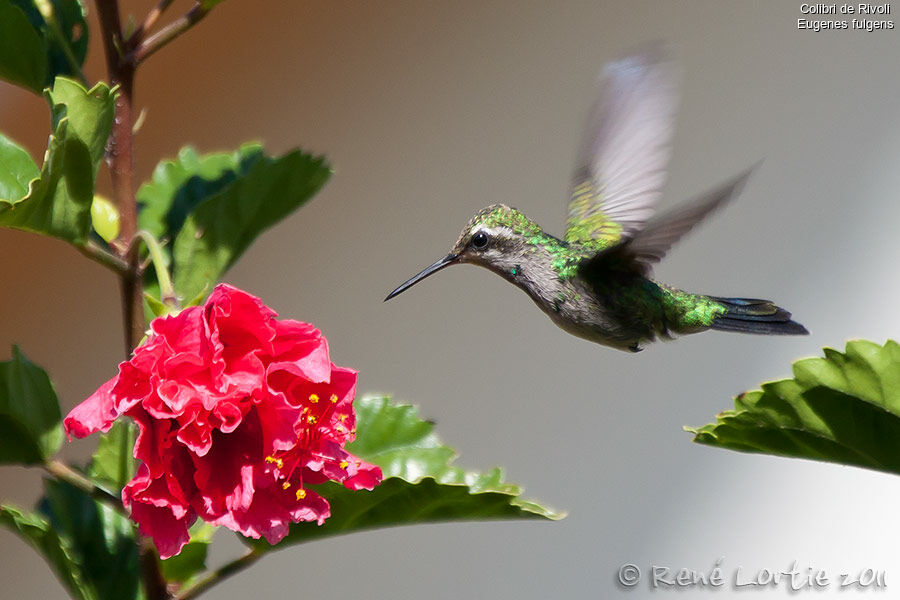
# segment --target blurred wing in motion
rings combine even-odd
[[[644,228],[622,243],[623,248],[636,260],[647,265],[659,262],[676,242],[707,216],[723,205],[726,201],[739,195],[756,167],[752,167],[729,181],[683,205],[649,221]]]
[[[643,228],[631,235],[623,238],[615,245],[594,255],[588,262],[587,268],[601,268],[605,265],[614,265],[645,275],[649,273],[653,264],[659,262],[673,245],[703,219],[730,200],[740,194],[752,174],[759,165],[755,165],[737,176],[679,207],[648,221]]]
[[[586,243],[596,246],[598,250],[609,247],[641,230],[652,215],[664,183],[673,133],[677,99],[675,68],[660,45],[608,64],[602,71],[600,95],[591,115],[580,152],[574,177],[565,238],[567,242]]]

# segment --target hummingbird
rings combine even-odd
[[[669,157],[677,102],[674,65],[660,46],[655,46],[607,64],[601,72],[600,91],[585,132],[571,186],[566,229],[562,239],[548,233],[518,210],[499,203],[480,210],[465,226],[448,254],[397,287],[384,300],[389,300],[434,273],[454,264],[471,263],[488,269],[524,291],[553,322],[569,334],[620,350],[638,352],[649,342],[712,329],[756,334],[807,335],[805,327],[791,319],[791,313],[768,300],[689,293],[651,279],[653,265],[662,259],[670,247],[706,217],[741,192],[755,166],[669,212],[654,217],[654,207],[662,191]]]

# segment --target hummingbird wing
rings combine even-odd
[[[599,249],[609,247],[643,229],[653,213],[665,180],[677,105],[677,89],[674,64],[667,58],[661,45],[655,45],[643,51],[606,65],[600,75],[601,90],[586,129],[573,181],[565,241],[591,244]]]
[[[757,164],[719,186],[672,210],[650,220],[645,227],[606,250],[599,252],[587,261],[594,266],[614,264],[645,275],[649,272],[653,264],[659,262],[676,242],[707,216],[723,205],[726,201],[739,195],[749,178],[758,166]]]

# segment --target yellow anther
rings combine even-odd
[[[346,460],[340,462],[340,468],[342,469],[346,469],[349,464]]]
[[[279,458],[275,458],[274,456],[268,456],[265,458],[265,462],[270,464],[274,463],[277,467],[279,469],[283,468],[283,460]]]
[[[286,490],[291,487],[291,483],[287,481],[286,481],[282,484],[282,488],[285,490]]]
[[[316,416],[311,414],[307,416],[307,422],[310,424],[314,424],[317,422],[317,418]]]
[[[337,403],[339,398],[338,397],[336,394],[332,394],[330,397],[330,401],[333,403]]]
[[[342,414],[338,417],[341,422],[345,422],[348,416],[347,414]]]
[[[301,500],[305,498],[307,494],[305,489],[298,489],[296,493],[296,498],[297,500]]]
[[[309,397],[309,401],[312,403],[317,403],[319,400],[319,396],[315,394],[311,394]]]

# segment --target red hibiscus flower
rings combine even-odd
[[[69,436],[82,437],[98,431],[107,431],[118,416],[130,416],[141,429],[133,453],[141,462],[135,477],[123,488],[122,501],[144,534],[152,537],[162,559],[177,554],[189,539],[188,529],[197,517],[254,538],[265,537],[272,545],[285,537],[292,522],[315,521],[321,525],[330,514],[329,502],[307,486],[334,480],[351,489],[371,489],[383,479],[380,469],[349,454],[344,447],[355,435],[355,416],[352,405],[357,377],[354,370],[335,366],[329,359],[327,341],[311,324],[281,319],[257,298],[228,285],[218,285],[204,305],[153,320],[147,341],[119,366],[119,373],[68,414],[64,426]]]

